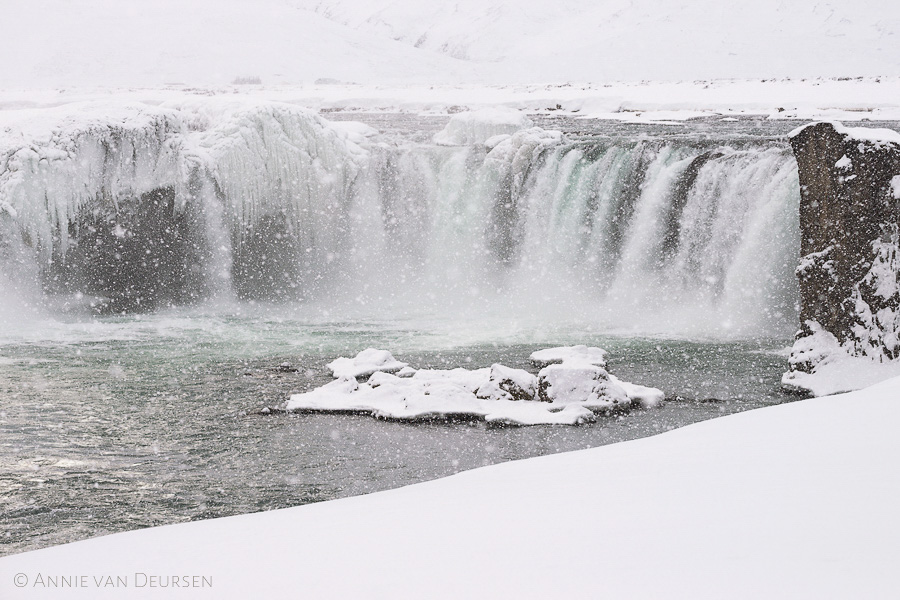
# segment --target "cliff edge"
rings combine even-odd
[[[856,389],[900,373],[900,260],[898,256],[898,231],[900,224],[900,133],[889,129],[847,128],[840,124],[823,122],[809,125],[792,132],[790,140],[798,165],[801,194],[800,210],[801,258],[797,273],[800,291],[800,327],[790,356],[790,370],[783,376],[782,385],[791,391],[821,395]]]

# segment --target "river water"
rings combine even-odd
[[[383,322],[327,323],[275,316],[201,315],[182,310],[134,317],[108,317],[88,322],[51,323],[29,339],[7,340],[0,348],[0,487],[3,528],[0,551],[12,553],[135,528],[279,508],[398,487],[497,462],[590,447],[651,435],[693,422],[788,400],[778,389],[787,339],[765,339],[722,342],[604,335],[577,331],[524,331],[498,345],[469,331],[458,336]],[[662,388],[670,399],[660,408],[599,419],[595,424],[573,427],[489,428],[482,424],[405,424],[347,415],[256,415],[255,410],[283,402],[290,392],[306,390],[331,380],[325,364],[337,355],[350,355],[367,346],[391,348],[397,356],[419,367],[484,367],[496,362],[528,369],[527,354],[546,345],[577,342],[599,345],[610,351],[610,370],[622,378]],[[282,370],[286,361],[297,371]]]

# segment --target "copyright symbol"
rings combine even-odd
[[[19,573],[14,576],[14,583],[16,586],[21,588],[26,586],[28,582],[28,576],[23,573]]]

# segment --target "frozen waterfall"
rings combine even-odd
[[[796,165],[787,145],[778,141],[688,141],[653,137],[576,139],[524,123],[518,132],[481,136],[472,145],[427,144],[381,136],[369,129],[332,123],[309,111],[286,104],[208,98],[154,106],[93,104],[41,110],[40,118],[24,114],[6,128],[0,143],[0,318],[18,304],[51,310],[92,307],[95,311],[118,312],[218,301],[258,300],[324,305],[334,314],[369,317],[436,313],[454,315],[492,314],[511,320],[581,321],[612,330],[747,335],[790,332],[796,321],[799,192]]]

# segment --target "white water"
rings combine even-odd
[[[551,325],[630,333],[723,337],[790,333],[796,321],[794,270],[798,245],[796,165],[785,146],[769,142],[734,147],[659,139],[572,142],[557,133],[534,129],[520,132],[494,146],[442,147],[351,135],[308,112],[285,105],[237,105],[217,100],[157,108],[125,107],[126,117],[112,123],[65,115],[31,146],[7,142],[0,170],[0,200],[13,209],[0,212],[4,249],[0,271],[0,319],[12,322],[23,304],[46,309],[49,304],[35,281],[51,288],[49,263],[65,261],[67,249],[79,239],[79,215],[165,186],[175,191],[174,211],[194,216],[199,228],[184,242],[204,256],[191,276],[205,279],[204,303],[232,305],[235,297],[300,300],[299,313],[336,319],[438,319],[463,327],[499,331]],[[694,158],[714,150],[688,187],[684,184]],[[63,292],[76,297],[81,290],[71,284]]]

